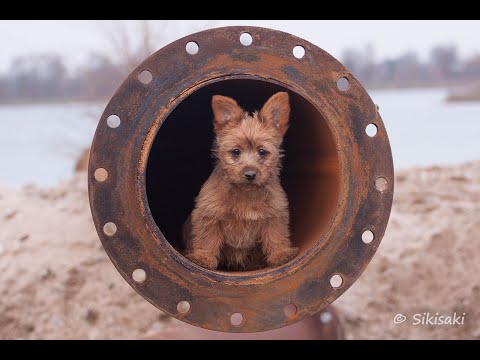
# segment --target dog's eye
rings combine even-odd
[[[261,148],[258,151],[259,156],[263,158],[264,157],[267,155],[267,151],[265,149]]]
[[[241,153],[239,149],[235,148],[237,149],[233,149],[231,152],[234,157],[236,157],[240,156],[240,152]]]

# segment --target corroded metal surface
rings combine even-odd
[[[109,102],[100,120],[93,142],[89,164],[89,195],[94,222],[103,245],[114,265],[129,284],[147,300],[170,315],[194,325],[214,330],[236,332],[253,332],[281,327],[318,312],[348,289],[361,274],[378,248],[389,218],[393,195],[393,163],[387,134],[376,107],[362,86],[341,63],[311,43],[286,33],[257,27],[226,27],[197,33],[174,42],[149,57],[127,78]],[[336,142],[341,173],[339,199],[333,219],[316,246],[290,263],[275,269],[267,269],[253,273],[228,273],[206,270],[186,260],[165,239],[152,217],[146,196],[145,176],[149,151],[158,130],[169,113],[187,96],[207,84],[231,78],[262,80],[275,83],[299,94],[312,103],[326,119]],[[153,79],[148,85],[138,81],[138,75],[143,69],[151,72]],[[249,46],[242,46],[238,38],[244,31],[251,34],[254,42]],[[302,60],[293,57],[292,50],[295,45],[302,45],[307,50]],[[188,41],[195,41],[199,47],[198,53],[192,56],[184,50]],[[104,167],[108,172],[108,178],[102,182],[95,180],[94,171]],[[107,127],[107,118],[114,113],[122,121],[117,128]],[[296,305],[298,312],[288,318],[282,309],[288,302]],[[143,269],[147,277],[143,282],[136,282],[132,276],[135,269]],[[240,326],[231,325],[230,318],[233,313],[242,313],[244,320]],[[189,301],[190,309],[185,315],[176,311],[179,301]],[[364,130],[369,123],[374,123],[379,131],[375,137],[369,137]],[[362,242],[362,232],[370,229],[376,238],[369,244]],[[108,237],[102,228],[109,222],[116,223],[116,233]],[[343,282],[339,288],[331,287],[330,280],[335,273],[342,277]],[[349,88],[344,92],[337,87],[337,80],[342,77],[348,78]],[[374,186],[378,176],[387,179],[386,188],[381,192]]]

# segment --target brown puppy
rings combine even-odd
[[[252,114],[247,113],[232,98],[214,95],[212,101],[216,139],[213,151],[218,161],[214,170],[203,186],[196,200],[196,206],[184,227],[184,240],[186,244],[186,257],[195,263],[209,269],[249,270],[266,266],[278,266],[291,260],[298,254],[298,248],[292,247],[289,237],[289,223],[288,200],[280,184],[279,178],[282,141],[288,126],[290,112],[289,97],[286,92],[279,92],[271,97],[259,111]]]

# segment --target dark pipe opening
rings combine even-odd
[[[339,160],[333,136],[322,114],[308,101],[298,94],[276,84],[260,80],[242,79],[233,79],[213,83],[196,91],[183,100],[170,114],[159,129],[150,152],[146,174],[146,188],[150,210],[157,225],[170,244],[179,251],[183,251],[181,238],[182,226],[194,207],[194,200],[214,167],[214,160],[211,154],[211,148],[214,137],[211,97],[216,94],[232,97],[247,111],[258,110],[275,92],[288,91],[290,95],[291,115],[289,128],[284,139],[283,147],[285,155],[281,175],[281,181],[289,199],[291,238],[293,243],[300,247],[301,255],[318,243],[336,210],[340,184]]]

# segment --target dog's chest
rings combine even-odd
[[[242,220],[236,219],[232,216],[222,221],[222,227],[225,243],[233,248],[240,249],[248,249],[253,247],[257,244],[261,237],[262,229],[264,225],[264,219],[252,220]]]
[[[265,197],[261,198],[253,195],[249,196],[238,194],[231,194],[229,206],[225,210],[224,217],[222,220],[222,227],[225,243],[235,249],[250,249],[257,245],[261,238],[264,227],[271,215],[272,207],[270,203]]]

